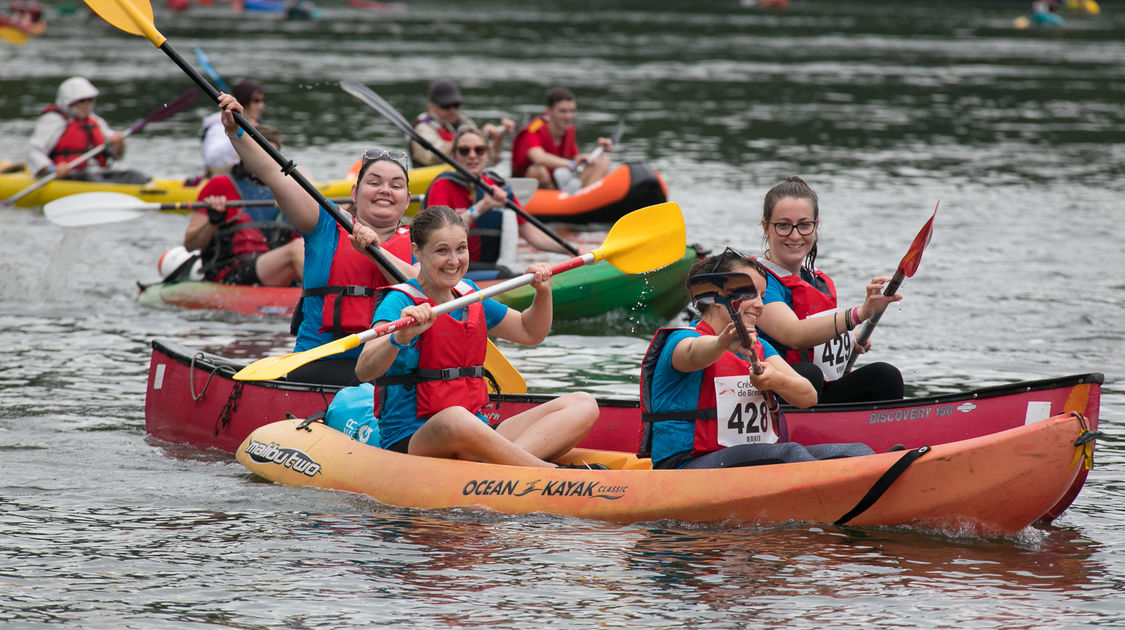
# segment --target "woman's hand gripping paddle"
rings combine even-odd
[[[84,0],[89,7],[103,19],[120,30],[145,37],[168,56],[203,91],[214,101],[218,102],[220,94],[198,71],[186,62],[183,58],[158,30],[153,22],[152,6],[148,0]],[[318,202],[321,207],[350,233],[352,229],[352,222],[307,179],[297,169],[297,165],[283,156],[244,116],[237,112],[233,112],[234,119],[243,131],[253,139],[281,168],[283,173],[293,178],[296,183]],[[503,392],[521,393],[526,391],[526,384],[507,360],[497,351],[491,355],[498,365],[487,363],[485,367],[495,376]],[[382,249],[371,246],[367,250],[383,268],[399,282],[406,280],[401,272],[387,260]],[[507,382],[499,381],[502,376],[510,378]]]
[[[667,202],[638,210],[625,215],[613,226],[600,247],[587,253],[552,266],[551,271],[553,275],[605,260],[624,273],[633,274],[645,273],[668,265],[680,259],[686,246],[686,234],[682,214],[677,203]],[[271,380],[276,379],[307,363],[353,349],[366,342],[415,323],[411,317],[405,317],[359,333],[351,335],[306,351],[255,361],[234,375],[235,380]],[[534,279],[534,274],[527,273],[439,305],[433,310],[438,316],[531,283]]]
[[[925,248],[931,240],[933,224],[940,201],[935,206],[934,212],[916,236],[907,252],[901,260],[895,273],[884,289],[884,296],[894,296],[905,277],[913,277],[918,268]],[[858,344],[862,345],[867,342],[882,315],[882,311],[875,314],[866,321],[856,339]],[[845,373],[850,371],[858,355],[853,352],[845,368]]]
[[[756,297],[757,288],[752,278],[747,273],[733,272],[721,272],[696,275],[690,280],[693,293],[713,292],[720,298],[720,302],[724,305],[744,347],[751,349],[749,358],[753,374],[761,374],[764,369],[757,356],[758,341],[752,340],[739,311],[732,302],[732,295],[752,288]],[[775,430],[780,430],[779,405],[772,391],[761,390]]]

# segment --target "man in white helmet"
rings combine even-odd
[[[55,103],[43,109],[29,142],[28,159],[30,169],[39,177],[55,171],[59,178],[86,179],[123,181],[140,178],[139,184],[148,180],[136,173],[126,172],[126,177],[108,177],[110,159],[119,159],[124,153],[124,140],[122,134],[111,129],[104,119],[93,113],[93,105],[100,92],[84,77],[71,77],[60,84]],[[68,163],[93,148],[107,143],[107,149],[94,157],[71,168]]]

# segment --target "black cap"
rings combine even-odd
[[[456,85],[452,81],[444,80],[434,82],[430,87],[428,97],[429,101],[439,106],[445,106],[453,104],[460,104],[462,101],[462,97]]]

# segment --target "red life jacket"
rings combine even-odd
[[[565,131],[560,145],[556,145],[549,129],[548,121],[545,114],[535,117],[526,127],[519,131],[513,141],[512,156],[512,177],[523,177],[532,163],[528,155],[529,148],[539,146],[549,153],[563,158],[572,159],[578,155],[575,127],[572,125]]]
[[[494,208],[476,217],[468,226],[468,247],[471,261],[494,263],[499,259],[502,245],[503,208]],[[429,185],[424,196],[425,206],[444,205],[456,210],[468,209],[483,197],[483,191],[461,175],[453,171],[446,171],[438,174]],[[479,177],[487,185],[495,185],[504,180],[491,171],[486,171]],[[502,187],[513,202],[519,203],[510,186],[505,182]],[[517,224],[523,224],[526,220],[517,215]]]
[[[309,298],[323,298],[321,332],[331,332],[338,338],[370,328],[376,305],[376,290],[392,283],[366,255],[355,250],[351,244],[348,232],[339,225],[336,250],[333,257],[326,286],[307,288],[302,291],[302,300]],[[398,228],[394,235],[381,244],[381,248],[389,255],[408,262],[411,258],[409,227],[403,226]],[[291,325],[291,333],[296,335],[304,309],[299,302]]]
[[[652,428],[651,423],[670,420],[694,421],[693,455],[697,456],[724,448],[718,441],[718,426],[716,393],[714,382],[716,378],[732,376],[749,377],[751,363],[728,351],[724,352],[720,359],[704,369],[695,409],[671,411],[654,411],[651,406],[651,387],[657,363],[669,335],[675,330],[693,330],[704,336],[715,336],[715,331],[701,319],[694,328],[690,327],[661,328],[656,332],[642,361],[640,384],[640,397],[642,425],[642,433],[640,457],[651,456]],[[761,344],[755,344],[755,351],[760,361],[764,360]],[[764,407],[760,413],[765,414]]]
[[[49,155],[54,164],[65,163],[106,142],[99,124],[92,115],[83,119],[72,119],[54,104],[45,107],[42,113],[54,112],[58,114],[67,120],[67,125]],[[105,150],[93,158],[103,167],[108,166],[108,157]],[[87,162],[83,162],[74,166],[75,170],[85,168]]]
[[[460,406],[475,414],[489,402],[484,363],[487,347],[487,326],[482,303],[476,301],[467,307],[468,311],[465,321],[458,321],[449,314],[439,315],[432,326],[420,335],[416,343],[420,354],[418,367],[414,374],[376,378],[376,385],[381,388],[390,385],[416,385],[416,405],[418,418],[428,418],[449,407]],[[396,290],[405,293],[417,304],[437,305],[415,286],[407,282],[388,287],[383,291]],[[468,283],[461,281],[454,289],[454,296],[461,296],[475,291]]]
[[[821,271],[813,271],[814,280],[811,284],[803,279],[800,275],[792,273],[773,262],[762,258],[757,258],[767,272],[792,292],[792,310],[797,317],[802,320],[819,313],[836,311],[837,305],[836,289],[832,280]],[[849,331],[843,331],[840,336],[812,348],[800,349],[790,349],[779,343],[773,342],[774,347],[779,351],[788,363],[811,362],[817,364],[824,371],[826,383],[838,379],[840,375],[828,373],[835,366],[839,368],[833,371],[841,373],[850,356],[852,349]]]
[[[440,138],[446,142],[452,142],[455,136],[455,132],[451,130],[447,126],[428,112],[424,112],[416,117],[413,123],[415,127],[421,124],[425,124],[436,130]]]

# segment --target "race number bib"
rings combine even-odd
[[[720,445],[727,446],[750,443],[775,443],[779,440],[776,430],[771,421],[763,394],[751,384],[749,375],[739,376],[718,377],[714,379],[716,394],[717,422],[717,440]]]
[[[842,377],[853,350],[854,341],[851,333],[845,330],[840,335],[814,347],[812,351],[812,362],[820,368],[824,376],[826,382],[834,381]],[[809,315],[809,318],[828,316],[832,316],[841,309],[836,309]]]

